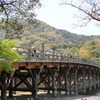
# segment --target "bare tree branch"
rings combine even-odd
[[[80,19],[87,20],[87,22],[85,23],[83,24],[87,25],[87,23],[88,23],[92,20],[91,19],[98,21],[100,21],[100,0],[80,0],[79,5],[77,4],[76,6],[75,2],[72,2],[72,0],[69,0],[69,3],[68,0],[65,0],[65,2],[63,2],[59,5],[68,5],[73,7],[77,9],[85,14],[84,18],[79,17],[82,18]],[[87,6],[87,7],[86,8],[86,6]],[[86,18],[86,16],[87,16],[87,17]]]

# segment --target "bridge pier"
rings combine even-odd
[[[78,69],[77,69],[77,65],[74,66],[76,66],[73,70],[74,74],[74,94],[78,95],[76,94],[78,94],[77,83],[77,73]]]
[[[50,83],[50,74],[48,77],[48,83]],[[50,90],[47,90],[47,93],[50,94]],[[50,84],[48,84],[49,86],[50,88]]]
[[[71,88],[72,76],[72,67],[69,74],[69,94],[71,94],[72,90],[71,92]]]
[[[93,69],[93,79],[94,85],[94,89],[96,89],[96,80],[95,73],[96,75],[95,70],[96,69]]]
[[[13,77],[15,72],[16,71],[12,72],[11,71],[11,76],[12,78],[11,79],[8,87],[9,91],[9,97],[13,97],[13,93],[15,93],[17,92],[12,90],[13,86],[13,84],[16,84],[16,77]]]
[[[13,79],[15,78],[13,78],[10,83],[9,86],[9,97],[13,97],[13,92],[12,90],[13,86],[13,81],[14,83]]]
[[[69,93],[68,79],[69,71],[70,69],[66,67],[64,69],[65,81],[65,94],[68,95]]]
[[[39,78],[40,72],[40,68],[36,68],[32,69],[29,69],[31,75],[32,81],[32,88],[33,88],[32,92],[33,98],[38,99],[38,97],[37,90],[38,92],[37,82]]]
[[[88,68],[88,79],[89,83],[88,81],[89,85],[89,91],[93,90],[92,89],[91,84],[91,69]]]
[[[61,77],[62,75],[59,71],[58,73],[58,79],[59,77],[58,82],[58,90],[59,94],[61,94],[61,90],[60,90],[62,86],[61,83],[61,79],[62,81]],[[60,68],[61,70],[61,67]]]
[[[85,95],[86,91],[85,80],[85,70],[86,72],[85,68],[82,68],[82,75],[83,79],[82,77],[83,85],[83,92]]]
[[[57,96],[57,91],[56,80],[57,76],[56,78],[57,73],[57,69],[54,68],[53,67],[51,72],[52,74],[52,90],[53,88],[52,92],[52,96],[55,96],[53,97]]]
[[[97,85],[99,88],[100,84],[100,72],[98,68],[97,69]]]

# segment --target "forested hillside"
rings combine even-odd
[[[59,52],[69,53],[73,54],[78,55],[89,58],[92,57],[100,57],[100,35],[98,36],[92,36],[78,35],[74,33],[69,32],[65,30],[57,29],[51,26],[50,26],[43,22],[39,21],[38,22],[38,26],[37,28],[29,27],[26,28],[23,35],[22,34],[22,39],[19,39],[15,40],[15,41],[17,45],[26,46],[34,46],[41,47],[41,43],[44,42],[45,46],[45,49],[51,49],[55,50]],[[91,52],[93,53],[90,53]]]

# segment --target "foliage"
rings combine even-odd
[[[97,65],[100,66],[100,62],[96,62]]]
[[[100,50],[99,45],[100,45],[99,41],[97,42],[95,38],[94,40],[86,42],[80,49],[79,54],[80,52],[80,56],[82,56],[86,58],[100,58]]]
[[[79,49],[77,47],[73,47],[70,49],[73,55],[78,55]]]
[[[90,54],[91,58],[94,57],[95,58],[99,58],[100,56],[100,49],[93,49],[95,50],[91,50],[89,54]]]
[[[17,38],[20,39],[22,34],[23,34],[24,29],[24,25],[20,23],[19,22],[17,18],[15,19],[11,19],[9,20],[9,24],[5,25],[7,26],[3,26],[3,29],[7,30],[6,31],[6,33],[5,38],[8,39],[6,38],[15,39]]]
[[[4,28],[2,29],[6,30],[6,37],[4,38],[16,38],[17,35],[19,39],[21,37],[19,37],[23,32],[23,28],[26,26],[25,23],[23,23],[19,22],[23,19],[25,22],[29,23],[28,26],[32,24],[35,28],[36,27],[36,23],[37,24],[35,19],[36,15],[35,13],[35,9],[41,7],[40,1],[38,0],[0,0],[0,23],[1,21],[0,25],[0,28]]]
[[[79,52],[79,56],[81,57],[90,58],[89,51],[89,50],[80,49]]]
[[[12,69],[11,65],[13,61],[17,61],[21,59],[22,58],[17,52],[12,49],[15,45],[14,46],[14,42],[9,40],[10,39],[6,39],[0,42],[0,61],[1,59],[0,63],[0,67],[4,67],[6,72],[9,73],[11,71],[13,71],[13,67]]]

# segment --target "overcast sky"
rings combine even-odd
[[[74,17],[74,16],[77,12],[78,11],[74,8],[69,6],[64,6],[66,5],[59,6],[59,5],[61,2],[61,0],[42,0],[43,7],[39,9],[36,10],[37,15],[37,19],[38,19],[54,27],[59,29],[63,29],[77,34],[90,35],[100,35],[100,29],[99,27],[95,25],[94,21],[90,22],[86,27],[83,27],[73,28],[73,23],[77,22],[77,18]]]

